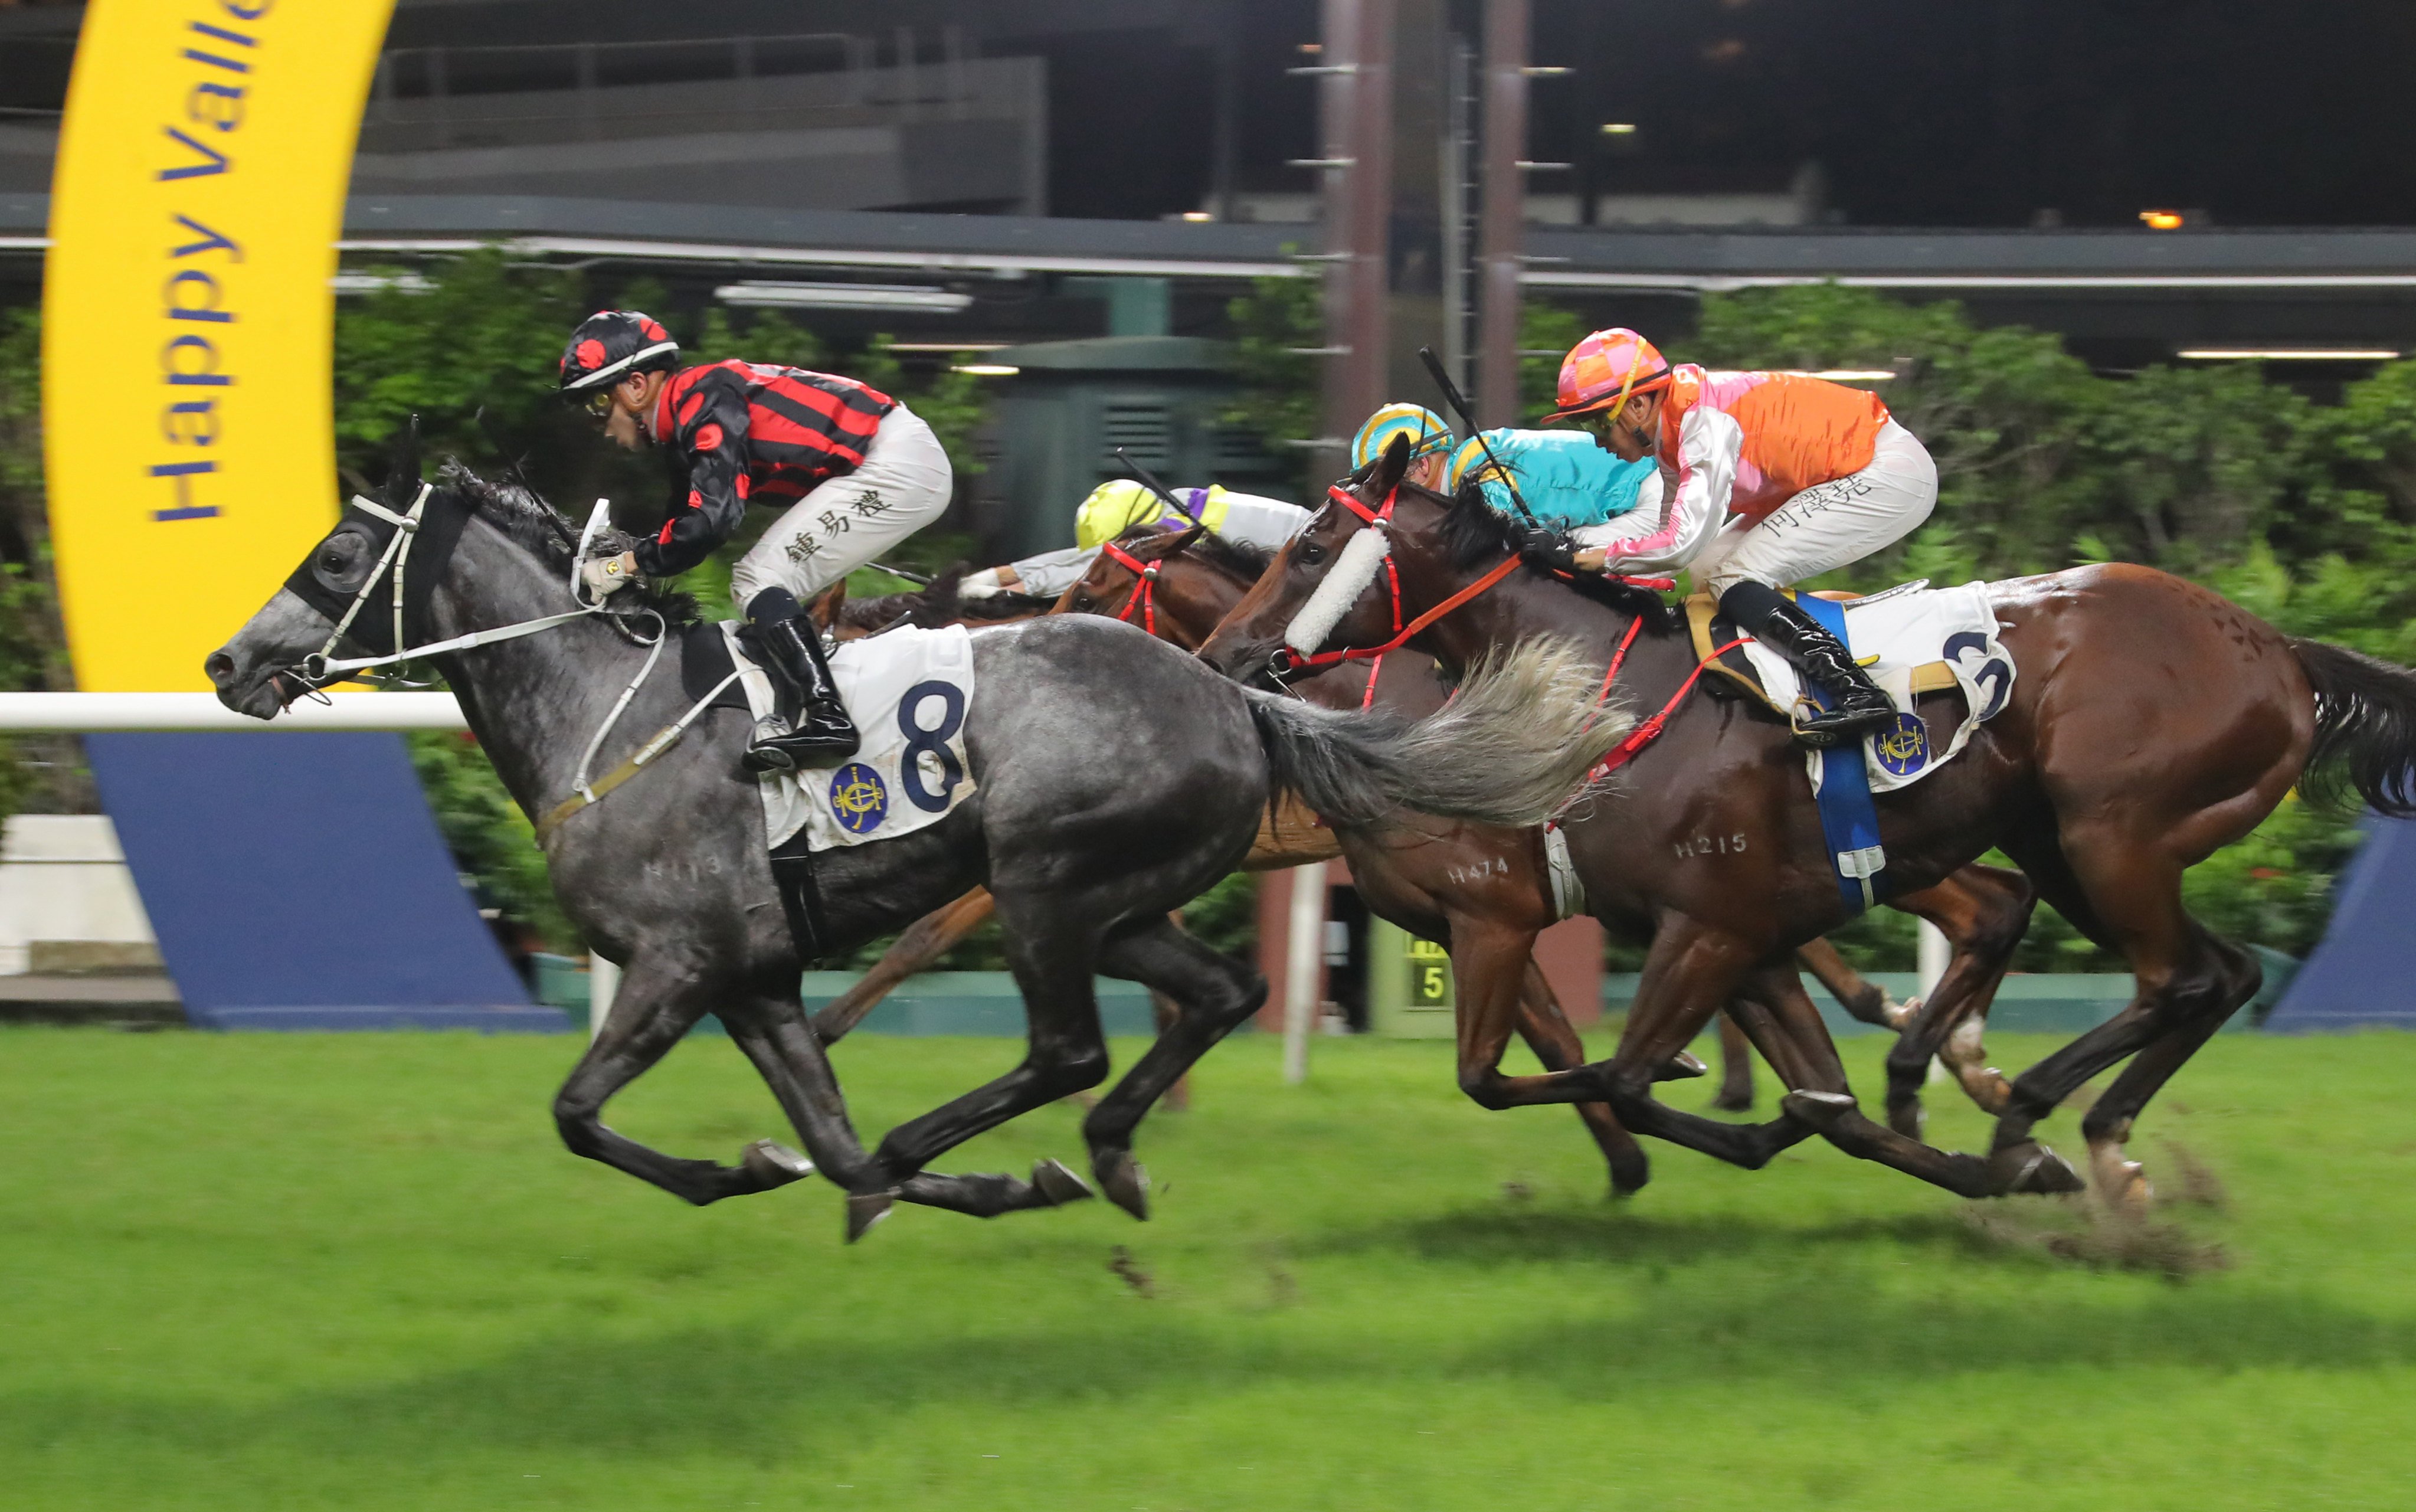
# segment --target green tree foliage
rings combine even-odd
[[[1302,353],[1324,342],[1321,284],[1316,279],[1269,277],[1253,280],[1248,292],[1228,302],[1227,314],[1234,335],[1231,364],[1239,386],[1235,399],[1219,416],[1220,422],[1255,437],[1269,455],[1297,458],[1296,489],[1300,497],[1321,497],[1316,475],[1336,471],[1343,458],[1301,445],[1321,435],[1321,399],[1318,358]]]

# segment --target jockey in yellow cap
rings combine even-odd
[[[967,576],[959,590],[967,597],[984,597],[1005,592],[1054,597],[1086,574],[1101,545],[1137,527],[1180,530],[1200,524],[1230,539],[1272,550],[1281,546],[1306,522],[1309,512],[1285,501],[1231,491],[1221,485],[1174,490],[1172,504],[1140,482],[1115,478],[1098,485],[1077,508],[1075,547],[1043,553]]]
[[[1565,358],[1559,379],[1560,408],[1545,423],[1580,418],[1601,446],[1624,459],[1657,461],[1664,487],[1660,509],[1637,511],[1573,536],[1580,567],[1620,572],[1690,570],[1739,625],[1776,650],[1830,696],[1831,707],[1800,719],[1800,732],[1821,742],[1894,725],[1896,709],[1838,641],[1779,589],[1852,563],[1907,536],[1927,518],[1937,500],[1937,471],[1928,454],[1874,394],[1791,372],[1708,370],[1691,364],[1672,368],[1650,343],[1630,329],[1611,328],[1587,336]]]

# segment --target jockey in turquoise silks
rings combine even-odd
[[[1661,486],[1655,463],[1649,458],[1631,463],[1594,445],[1592,436],[1560,431],[1497,429],[1459,445],[1450,457],[1445,476],[1447,491],[1456,492],[1469,479],[1477,478],[1484,500],[1505,518],[1518,518],[1517,507],[1496,464],[1516,481],[1518,495],[1541,525],[1564,534],[1608,523],[1644,507],[1658,509]]]

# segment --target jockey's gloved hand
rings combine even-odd
[[[591,559],[581,563],[580,572],[590,600],[599,602],[613,592],[636,581],[638,569],[633,552],[625,552],[614,556]]]
[[[1521,556],[1536,565],[1562,571],[1575,571],[1578,567],[1573,544],[1566,535],[1547,528],[1532,527],[1524,534],[1520,549]]]

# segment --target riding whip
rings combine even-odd
[[[1515,507],[1531,530],[1546,529],[1526,504],[1518,488],[1514,474],[1500,461],[1475,422],[1467,401],[1430,347],[1420,347],[1420,359],[1438,385],[1447,403],[1469,429],[1484,452],[1491,468],[1503,483]]]
[[[1195,518],[1168,487],[1147,469],[1128,456],[1123,447],[1117,446],[1112,454],[1134,475],[1135,478],[1155,493],[1170,507],[1189,518]]]

